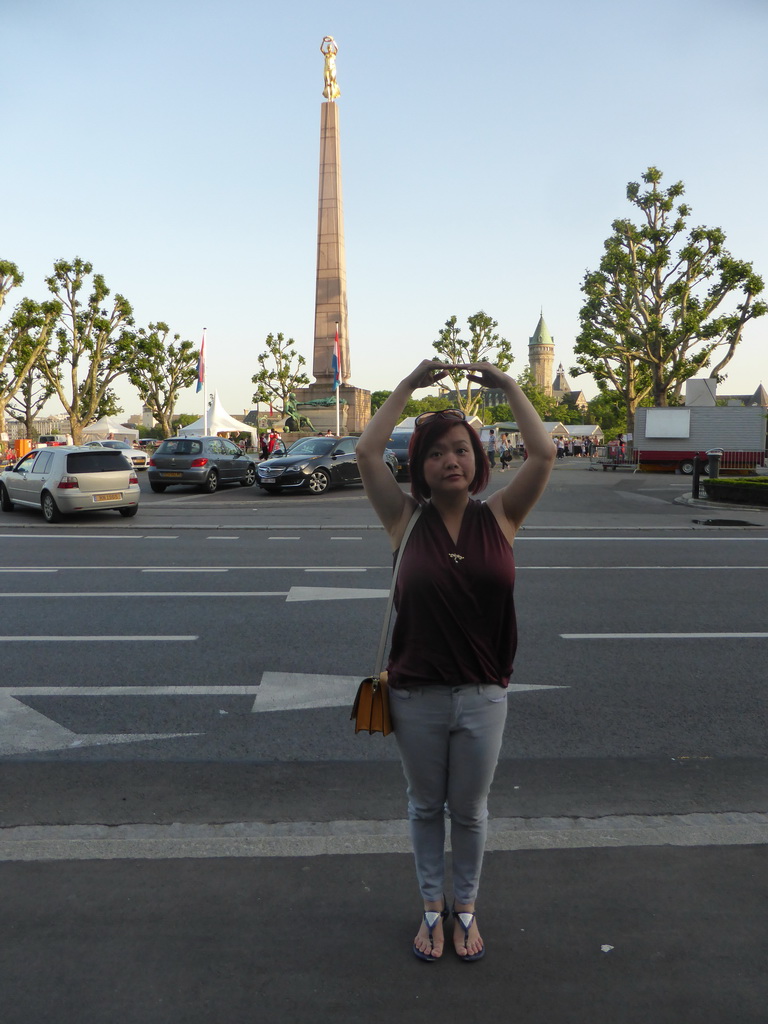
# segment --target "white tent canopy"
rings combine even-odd
[[[131,442],[139,437],[139,431],[118,422],[112,418],[105,416],[83,428],[83,435],[92,440],[105,440],[110,438],[123,441]]]
[[[208,423],[206,428],[206,418],[202,417],[190,424],[179,429],[179,436],[212,436],[222,433],[238,433],[243,432],[251,434],[252,445],[256,448],[258,441],[258,428],[236,419],[228,414],[221,404],[217,392],[214,392],[212,408],[208,411]]]

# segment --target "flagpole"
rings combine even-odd
[[[341,378],[340,349],[338,336],[339,326],[339,322],[336,322],[336,337],[335,341],[338,364],[337,372],[338,378],[335,389],[336,397],[336,435],[340,437],[340,392]]]
[[[202,350],[203,354],[203,360],[202,371],[203,379],[204,411],[203,415],[204,423],[204,431],[206,437],[209,433],[208,396],[207,389],[206,366],[206,361],[204,357],[205,347],[205,340],[207,328],[203,328]]]

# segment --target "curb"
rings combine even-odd
[[[685,495],[680,495],[674,499],[673,503],[696,508],[720,510],[736,511],[765,514],[768,513],[768,509],[764,507],[733,504],[722,502],[715,502],[704,499],[698,499]]]

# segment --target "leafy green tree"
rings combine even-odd
[[[107,388],[100,400],[92,416],[91,423],[104,417],[112,419],[117,417],[124,411],[122,406],[120,406],[118,396],[112,388]],[[83,388],[82,408],[85,409],[88,399],[84,389]]]
[[[765,286],[750,264],[733,258],[725,247],[725,234],[720,228],[686,227],[691,208],[679,200],[685,189],[681,181],[664,190],[658,187],[663,174],[652,166],[641,176],[646,190],[637,182],[627,184],[627,199],[641,214],[640,226],[627,219],[615,220],[598,271],[587,271],[581,288],[587,298],[580,314],[581,330],[576,342],[577,364],[572,373],[590,372],[598,383],[621,394],[627,411],[627,430],[633,431],[635,409],[647,395],[657,407],[679,400],[686,380],[705,369],[718,378],[734,354],[746,323],[767,313],[768,306],[757,298]]]
[[[161,436],[172,436],[174,411],[179,391],[190,386],[196,380],[199,352],[190,341],[182,341],[177,333],[169,342],[170,327],[163,322],[149,325],[147,330],[140,328],[137,333],[136,355],[128,370],[128,376],[132,384],[136,387],[143,402],[148,406],[159,425]]]
[[[426,412],[438,411],[454,407],[454,402],[444,395],[432,396],[427,395],[417,399],[411,399],[407,402],[403,411],[403,417],[414,417]]]
[[[482,310],[467,318],[470,339],[463,340],[456,316],[449,317],[433,346],[439,358],[450,364],[460,364],[475,363],[486,360],[491,362],[503,370],[507,370],[514,358],[508,341],[495,332],[499,324]],[[475,390],[462,372],[452,370],[447,373],[456,391],[458,407],[468,415],[475,415],[482,402],[479,388]]]
[[[62,306],[52,346],[40,355],[40,368],[56,392],[69,418],[71,434],[75,443],[81,443],[83,427],[93,421],[112,383],[126,372],[135,354],[136,336],[131,305],[122,295],[116,294],[110,305],[105,305],[110,293],[102,275],[93,273],[92,263],[76,258],[71,262],[60,260],[54,264],[54,272],[46,281],[51,292]],[[79,295],[91,276],[90,293],[84,304]]]
[[[54,393],[54,389],[40,371],[37,365],[33,365],[21,381],[16,394],[13,399],[9,400],[6,411],[11,418],[24,425],[24,436],[36,440],[37,432],[34,423],[45,405]],[[23,353],[19,359],[24,358]]]
[[[386,390],[379,390],[371,393],[371,414],[373,415],[383,404],[386,399],[393,392]]]
[[[179,429],[189,425],[201,417],[190,414],[180,414],[174,418],[172,425],[172,433],[176,432]]]
[[[545,392],[536,382],[531,368],[528,366],[516,379],[519,386],[534,407],[536,411],[543,421],[548,422],[559,420],[558,407],[553,397]]]
[[[626,408],[623,397],[618,391],[605,389],[589,402],[589,422],[598,424],[607,438],[613,437],[627,433],[626,420]]]
[[[488,407],[487,411],[488,419],[488,423],[509,422],[515,422],[509,404],[502,403],[494,406]]]
[[[7,260],[0,260],[0,309],[1,311],[8,295],[14,287],[19,287],[23,282],[24,276],[15,263]]]
[[[306,359],[293,348],[295,341],[291,338],[286,341],[282,332],[274,336],[271,332],[265,340],[266,350],[258,356],[259,370],[252,376],[252,381],[257,387],[252,400],[257,403],[264,402],[272,404],[277,397],[283,410],[287,408],[290,394],[297,388],[309,385],[310,379],[302,369],[306,364]]]
[[[555,405],[551,419],[558,420],[566,425],[571,424],[579,424],[585,422],[585,414],[580,408],[576,407],[571,396],[566,395],[562,402]]]
[[[39,303],[24,297],[16,308],[5,325],[0,328],[0,432],[5,431],[5,415],[8,404],[18,392],[30,372],[49,343],[60,309],[56,302]],[[23,275],[12,261],[0,260],[0,311],[12,290],[23,283]]]

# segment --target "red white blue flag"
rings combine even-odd
[[[197,367],[197,376],[196,393],[198,393],[204,388],[205,372],[205,357],[204,353],[205,341],[205,331],[203,334]]]
[[[341,366],[339,340],[338,327],[336,328],[332,365],[334,377],[333,385],[334,389],[338,389],[341,383]]]

